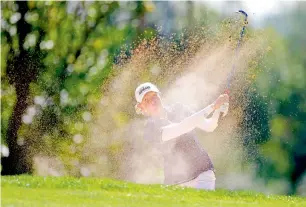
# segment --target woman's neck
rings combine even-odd
[[[158,109],[154,114],[151,114],[151,116],[156,118],[165,119],[167,118],[167,112],[164,106],[162,105],[164,104],[161,104]]]

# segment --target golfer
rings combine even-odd
[[[207,153],[199,143],[195,135],[195,129],[198,128],[208,132],[214,131],[218,125],[218,120],[221,112],[225,116],[227,112],[229,97],[225,94],[221,95],[211,104],[205,108],[195,113],[182,104],[177,103],[169,107],[163,105],[160,95],[160,91],[154,84],[147,82],[138,86],[135,91],[135,96],[137,103],[134,108],[138,114],[142,114],[148,117],[144,133],[144,139],[149,141],[160,150],[164,159],[164,184],[169,185],[178,185],[200,189],[215,190],[215,176],[213,163]],[[211,113],[213,113],[211,117],[207,118]]]

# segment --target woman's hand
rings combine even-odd
[[[222,105],[229,102],[229,96],[227,94],[223,94],[219,96],[213,104],[213,106],[214,110],[215,110],[219,109]]]

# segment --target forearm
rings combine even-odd
[[[218,121],[220,116],[220,109],[216,109],[218,110],[215,110],[212,116],[213,117],[207,118],[209,119],[204,118],[200,121],[198,123],[197,127],[203,130],[208,132],[212,132],[216,129],[218,125]]]
[[[205,117],[207,116],[214,110],[212,105],[210,105],[205,108],[194,114],[186,118],[182,121],[178,123],[174,123],[169,125],[162,128],[162,141],[167,141],[180,136],[191,131],[196,128],[199,124],[200,123],[204,121],[202,120],[206,120]]]
[[[196,113],[198,114],[200,118],[203,118],[204,115],[205,118],[215,110],[213,106],[213,104],[211,104],[209,105],[203,109]]]

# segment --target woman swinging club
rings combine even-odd
[[[215,190],[215,179],[214,167],[210,158],[198,141],[195,135],[194,129],[198,128],[208,132],[213,132],[218,125],[218,120],[221,112],[225,116],[228,109],[229,96],[225,94],[221,95],[211,104],[205,108],[195,113],[182,104],[175,104],[169,107],[163,105],[159,90],[154,84],[146,82],[138,86],[135,91],[135,96],[137,103],[135,107],[137,113],[149,117],[147,121],[144,133],[144,138],[156,146],[160,151],[164,159],[164,184],[169,185],[178,185],[187,187],[191,187],[199,189]],[[212,116],[208,119],[207,117],[213,112]]]

